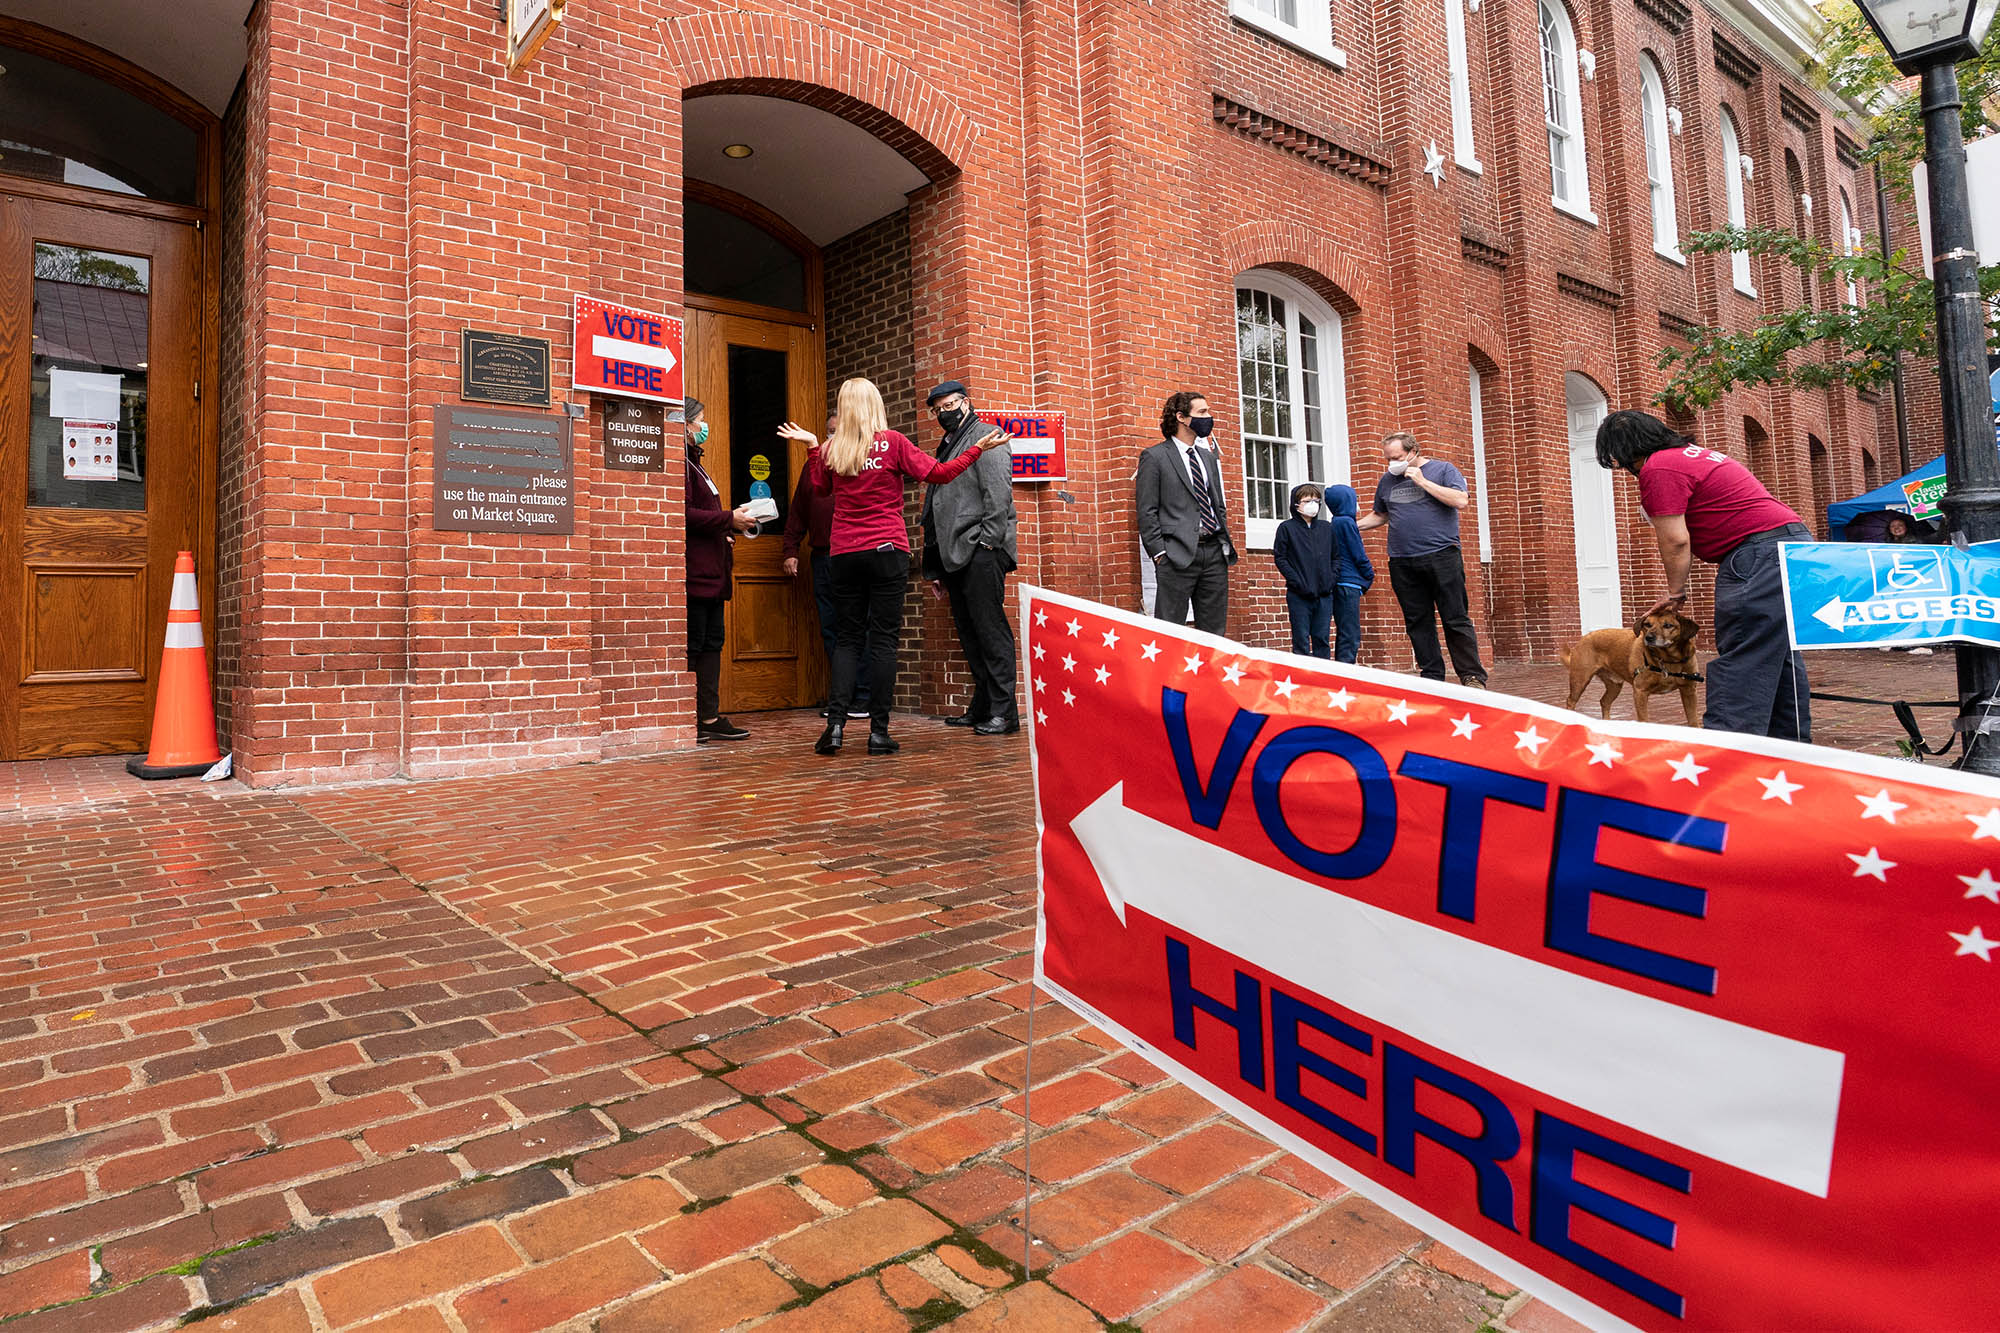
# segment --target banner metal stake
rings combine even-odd
[[[1032,1186],[1032,1120],[1031,1115],[1032,1059],[1038,972],[1031,974],[1027,1019],[1026,1048],[1024,1066],[1023,1110],[1024,1122],[1024,1193],[1023,1216],[1024,1244],[1024,1270],[1028,1278],[1032,1281],[1032,1239],[1031,1216]]]

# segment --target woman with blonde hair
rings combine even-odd
[[[869,646],[870,718],[869,755],[891,754],[901,747],[889,734],[888,715],[894,689],[904,601],[910,573],[910,543],[904,513],[905,479],[942,484],[957,478],[975,463],[983,447],[1005,446],[1009,438],[999,433],[942,464],[887,425],[883,399],[872,381],[856,377],[842,383],[838,396],[837,427],[824,445],[798,423],[786,422],[778,434],[809,448],[809,475],[817,492],[834,496],[829,558],[835,598],[836,635],[827,726],[814,747],[819,754],[835,754],[842,748],[844,724],[859,672],[864,641]]]

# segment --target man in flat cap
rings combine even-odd
[[[1016,516],[1013,502],[1011,448],[987,449],[972,468],[951,482],[927,487],[922,516],[924,537],[923,570],[936,592],[948,597],[963,651],[976,685],[965,713],[945,719],[948,726],[971,727],[978,735],[998,735],[1020,730],[1016,696],[1016,644],[1006,602],[1005,578],[1017,563]],[[926,401],[944,435],[935,458],[947,462],[998,429],[977,419],[965,384],[951,379],[932,389]]]

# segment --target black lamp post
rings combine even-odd
[[[1947,489],[1942,505],[1950,531],[1970,543],[2000,539],[2000,454],[1994,440],[1986,364],[1986,311],[1979,294],[1956,63],[1977,55],[2000,0],[1858,0],[1858,5],[1900,71],[1921,76],[1921,107],[1924,117]],[[2000,690],[2000,649],[1960,644],[1956,653],[1960,700],[1967,769],[2000,776],[2000,706],[1989,704]]]

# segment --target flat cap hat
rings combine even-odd
[[[939,384],[931,390],[926,400],[927,406],[953,394],[959,394],[969,396],[969,391],[963,382],[956,380],[949,380]]]

